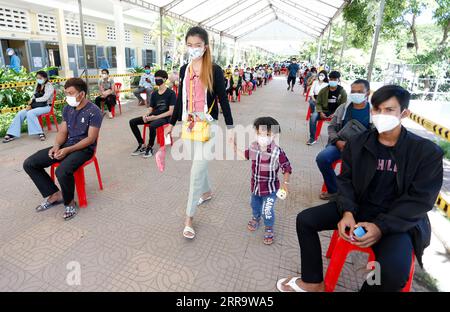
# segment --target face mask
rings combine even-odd
[[[329,86],[333,88],[334,88],[338,86],[338,81],[329,81]]]
[[[268,136],[262,136],[258,135],[257,138],[258,144],[261,146],[266,146],[270,145],[271,141],[272,143],[272,138]]]
[[[76,96],[66,96],[66,102],[72,107],[76,107],[81,103],[76,100],[76,99],[78,95]]]
[[[193,48],[189,47],[188,50],[189,55],[192,60],[198,59],[199,58],[203,56],[204,52],[205,52],[203,48],[199,47],[200,48]]]
[[[239,75],[239,72],[234,72],[235,77],[236,76]]]
[[[103,79],[105,79],[109,76],[107,74],[103,74],[101,75]]]
[[[150,70],[145,70],[145,72],[146,74],[150,74]]]
[[[349,98],[352,103],[359,104],[364,102],[366,98],[366,95],[361,93],[350,93],[350,94]]]
[[[318,77],[320,81],[322,81],[326,78],[325,77],[324,75],[319,75],[319,77]]]
[[[400,123],[400,119],[396,116],[380,114],[375,114],[377,115],[372,115],[373,124],[374,124],[379,133],[381,133],[389,131],[393,129],[399,125]]]
[[[162,79],[155,79],[155,83],[157,86],[161,86],[164,82],[164,80]]]
[[[37,83],[42,85],[43,83],[44,85],[45,80],[43,79],[37,79]]]
[[[9,51],[8,54],[10,56],[11,56],[15,53],[13,51]]]

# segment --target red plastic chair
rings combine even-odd
[[[309,104],[310,103],[307,103],[308,107],[308,110],[306,116],[306,121],[309,121],[310,117],[312,113],[311,108]]]
[[[329,265],[326,273],[325,280],[325,292],[333,292],[338,281],[341,272],[347,258],[348,254],[354,251],[357,251],[369,254],[369,263],[376,260],[375,255],[372,248],[361,248],[353,245],[339,237],[338,231],[336,229],[333,233],[329,247],[327,252],[326,257],[330,259]],[[400,292],[409,292],[411,288],[412,283],[415,269],[415,256],[413,251],[409,277],[408,281],[404,287]]]
[[[165,146],[165,140],[164,129],[170,124],[166,124],[162,126],[157,128],[156,131],[157,131],[156,134],[157,144],[161,147]],[[144,124],[143,131],[143,138],[144,144],[146,141],[146,131],[149,126],[149,124]],[[171,145],[172,147],[173,143],[172,135],[170,135],[171,141]]]
[[[309,103],[308,102],[308,100],[311,87],[310,86],[307,90],[305,97],[305,102]]]
[[[57,132],[58,130],[58,124],[56,116],[54,112],[54,107],[56,99],[56,88],[53,93],[52,103],[51,105],[51,109],[49,113],[43,114],[38,116],[38,119],[42,129],[43,127],[43,120],[41,119],[45,118],[48,129],[48,131],[52,131],[51,118],[52,116]]]
[[[331,118],[327,118],[325,119],[319,119],[317,122],[316,132],[315,136],[315,140],[317,140],[320,135],[323,124],[325,121],[329,122],[333,119]]]
[[[122,114],[121,107],[120,96],[120,92],[122,85],[121,83],[116,83],[115,82],[114,87],[116,98],[116,102],[119,106],[119,113]],[[113,105],[112,109],[112,113],[114,117],[115,115],[115,108]]]
[[[97,158],[96,157],[96,152],[95,152],[91,159],[85,162],[81,167],[76,170],[74,174],[75,182],[76,189],[78,197],[78,203],[80,208],[84,208],[88,205],[85,187],[85,178],[84,169],[88,164],[94,163],[97,175],[100,190],[103,190],[103,187],[101,175]],[[51,177],[54,182],[55,180],[55,170],[60,164],[59,162],[52,165],[50,169],[51,173]]]
[[[174,84],[172,87],[172,89],[175,93],[178,98],[178,86]]]
[[[337,165],[340,164],[340,173],[342,173],[342,160],[340,159],[335,161],[332,163],[332,167],[334,171],[335,170]],[[325,183],[323,183],[322,188],[322,193],[323,193],[327,192],[327,188]]]

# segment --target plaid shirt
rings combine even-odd
[[[252,169],[251,190],[253,194],[260,196],[265,196],[276,192],[280,187],[280,183],[278,177],[278,172],[281,167],[282,174],[287,173],[292,174],[292,169],[290,163],[284,151],[273,143],[267,147],[267,151],[261,151],[258,143],[254,142],[249,149],[245,150],[245,158],[252,161]]]

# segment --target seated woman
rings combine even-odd
[[[95,104],[101,109],[101,103],[104,102],[108,108],[109,114],[109,118],[111,119],[113,118],[112,111],[112,107],[116,105],[116,97],[114,87],[114,80],[111,78],[109,78],[109,71],[106,69],[102,69],[102,77],[99,81],[98,86],[99,84],[99,90],[100,96],[96,97]]]
[[[38,135],[43,142],[46,138],[38,119],[39,115],[50,113],[54,90],[54,87],[48,79],[48,74],[44,71],[38,71],[36,74],[37,85],[35,91],[26,108],[18,112],[12,122],[2,143],[6,143],[20,137],[22,124],[26,117],[28,126],[28,135]]]
[[[253,86],[252,79],[253,81],[253,76],[252,72],[251,72],[249,67],[247,67],[245,73],[244,71],[242,85],[247,92],[250,90],[253,90]]]
[[[235,102],[238,96],[240,90],[242,86],[242,78],[239,73],[239,70],[236,68],[229,81],[230,81],[229,85],[227,89],[227,93],[232,96],[232,102]],[[233,92],[235,93],[233,96]]]

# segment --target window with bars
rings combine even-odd
[[[84,22],[84,36],[89,39],[96,39],[96,24],[88,22]]]
[[[65,23],[66,34],[70,36],[80,36],[81,32],[80,24],[78,20],[72,19],[67,19],[66,18]],[[96,23],[84,22],[84,36],[88,39],[96,39]]]
[[[116,39],[116,32],[115,27],[111,26],[107,26],[107,40],[110,41],[115,41]]]
[[[106,51],[107,59],[111,68],[116,68],[117,66],[116,51],[116,47],[110,47],[112,46],[108,47],[107,46]]]
[[[67,35],[72,36],[80,36],[80,25],[78,20],[66,19],[65,20],[65,30]]]
[[[129,30],[125,30],[125,42],[129,42],[127,43],[131,42],[131,31]]]
[[[0,9],[0,29],[4,30],[25,31],[30,31],[29,24],[29,18],[27,12],[23,10],[1,6]]]
[[[38,28],[40,33],[51,34],[56,34],[57,30],[56,17],[52,15],[42,14],[38,14],[37,16]]]
[[[152,39],[150,35],[151,34],[146,33],[148,34],[144,34],[144,45],[148,46],[152,45]]]

